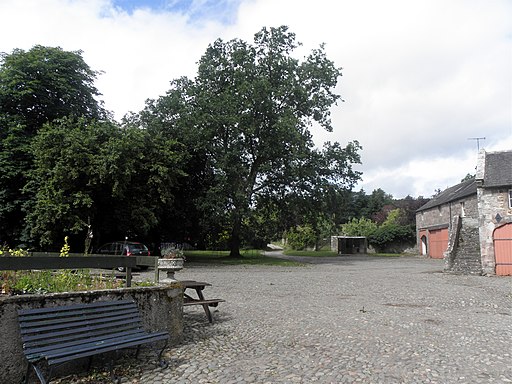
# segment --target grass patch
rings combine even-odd
[[[402,254],[392,253],[369,253],[368,256],[379,257],[399,257],[403,256]]]
[[[261,265],[284,266],[300,266],[304,264],[278,258],[265,256],[261,250],[256,250],[252,249],[250,250],[241,250],[241,258],[233,258],[229,257],[229,251],[214,251],[210,250],[202,251],[195,250],[185,251],[186,263],[216,264],[219,265]]]
[[[298,256],[319,257],[333,257],[338,256],[338,253],[333,251],[328,250],[312,251],[307,251],[289,250],[285,250],[282,254],[293,256]]]
[[[335,257],[340,255],[336,252],[328,250],[312,251],[285,250],[282,254],[293,256],[297,256],[320,257]],[[399,257],[404,256],[403,254],[393,253],[368,253],[367,256],[378,257]],[[353,254],[354,256],[359,254]]]

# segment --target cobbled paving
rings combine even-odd
[[[171,383],[214,383],[231,384],[254,383],[512,383],[512,277],[461,276],[442,273],[443,261],[414,257],[384,258],[354,256],[316,259],[315,263],[300,267],[250,266],[200,266],[187,268],[177,273],[178,279],[207,281],[213,284],[204,291],[206,297],[226,299],[213,313],[215,323],[209,324],[201,307],[185,307],[184,312],[184,341],[165,352],[170,365],[166,370],[149,363],[135,382],[160,384]]]

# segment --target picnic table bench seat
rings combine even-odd
[[[193,300],[189,300],[185,297],[183,305],[185,306],[196,305],[207,305],[211,307],[217,307],[219,303],[224,302],[226,301],[222,299],[217,299]]]
[[[203,308],[209,322],[213,324],[213,317],[208,307],[217,307],[219,303],[226,301],[223,299],[204,299],[203,291],[206,286],[211,286],[211,283],[189,280],[185,280],[180,282],[183,284],[185,290],[190,289],[195,290],[197,297],[193,297],[188,294],[184,291],[184,297],[183,306],[201,305]]]
[[[136,358],[142,345],[150,343],[158,344],[161,340],[164,344],[157,355],[161,366],[168,365],[161,357],[169,339],[169,333],[165,331],[155,332],[147,332],[143,329],[137,305],[133,300],[119,300],[115,301],[104,301],[87,304],[78,304],[48,308],[30,309],[23,309],[18,311],[19,322],[24,354],[28,362],[25,382],[28,383],[31,366],[42,384],[49,383],[54,369],[58,365],[89,356],[89,369],[93,355],[114,351],[116,356],[119,350],[127,348],[136,348]],[[109,362],[110,371],[113,381],[119,381],[112,374],[113,360]],[[44,370],[49,371],[45,376]]]

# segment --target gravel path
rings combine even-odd
[[[442,273],[443,261],[416,257],[386,258],[351,256],[345,257],[301,260],[316,262],[303,267],[229,266],[188,267],[177,273],[177,278],[207,281],[214,285],[205,289],[205,297],[226,299],[214,312],[215,323],[210,325],[200,307],[186,307],[184,311],[185,325],[185,342],[168,350],[169,368],[164,370],[148,365],[138,378],[122,381],[159,384],[168,383],[426,383],[512,383],[512,278],[449,275]]]

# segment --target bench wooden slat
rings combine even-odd
[[[80,335],[79,331],[67,334],[63,332],[60,332],[57,334],[52,335],[52,339],[48,339],[47,335],[43,334],[33,335],[24,339],[24,344],[27,348],[39,345],[49,344],[61,342],[65,342],[73,340],[80,340]],[[98,329],[98,330],[83,332],[83,337],[87,338],[94,337],[102,337],[111,333],[111,329]],[[138,328],[134,328],[133,326],[122,323],[117,323],[116,327],[116,331],[125,331],[129,332],[134,330],[138,330]]]
[[[120,314],[138,314],[137,310],[133,308],[122,308],[111,310],[104,308],[99,311],[90,312],[86,312],[82,310],[78,311],[61,312],[41,315],[37,315],[37,317],[28,318],[25,316],[20,316],[20,321],[25,325],[31,327],[35,326],[39,324],[44,325],[46,321],[51,324],[55,323],[55,319],[59,319],[59,322],[62,323],[71,321],[77,318],[83,318],[85,314],[89,319],[106,317],[111,316],[114,314],[122,315]]]
[[[74,339],[68,342],[67,340],[63,341],[62,340],[58,343],[55,342],[42,345],[27,346],[26,351],[27,354],[37,354],[39,353],[53,350],[57,348],[69,347],[84,344],[84,340],[78,339]],[[130,336],[142,333],[144,333],[144,331],[139,330],[130,330],[129,332],[121,331],[117,333],[108,333],[108,335],[104,334],[99,336],[93,337],[88,337],[86,340],[91,343],[98,341],[105,340],[106,337],[111,338],[116,338],[120,334]]]
[[[85,351],[80,351],[72,356],[68,356],[56,358],[48,359],[48,363],[51,365],[55,365],[59,364],[80,358],[87,357],[107,352],[123,349],[136,346],[147,343],[151,343],[159,341],[163,341],[168,339],[168,334],[163,337],[150,337],[143,339],[139,339],[131,341],[126,341],[123,343],[109,345],[108,347],[104,347]]]
[[[107,307],[111,310],[121,306],[130,307],[133,302],[129,300],[119,300],[117,301],[100,301],[92,303],[80,304],[76,304],[60,306],[52,307],[37,308],[27,309],[22,309],[17,312],[19,316],[31,315],[35,315],[43,313],[62,312],[68,312],[73,311],[79,309],[83,309],[87,311],[92,311],[99,308]]]
[[[116,330],[116,327],[124,325],[130,328],[137,328],[140,326],[140,322],[136,319],[116,318],[109,324],[105,323],[90,323],[86,322],[74,323],[75,327],[67,328],[58,327],[54,329],[47,327],[44,330],[40,328],[36,328],[36,332],[25,330],[22,335],[22,341],[33,341],[66,336],[70,336],[76,334],[86,334],[86,332],[95,332],[105,330]]]
[[[100,318],[83,317],[63,319],[64,323],[60,323],[62,319],[58,319],[59,323],[44,321],[43,323],[36,324],[27,328],[26,324],[20,329],[21,335],[31,334],[52,333],[57,331],[66,329],[70,330],[75,329],[84,329],[98,327],[112,327],[108,325],[108,321],[115,322],[123,321],[127,323],[138,323],[137,314],[131,313],[130,314],[112,315],[110,317],[104,316]]]
[[[145,340],[149,340],[154,338],[158,338],[158,334],[152,334],[141,333],[133,335],[118,335],[114,338],[106,338],[102,340],[97,340],[93,342],[88,341],[78,345],[69,347],[61,347],[48,351],[44,354],[46,359],[50,360],[57,358],[62,358],[68,356],[75,356],[79,353],[83,353],[103,349],[110,350],[111,347],[118,346],[128,343]]]
[[[215,306],[219,303],[221,302],[225,302],[225,300],[221,299],[213,299],[197,300],[193,299],[195,300],[185,300],[183,304],[184,306],[197,305],[204,305]]]

